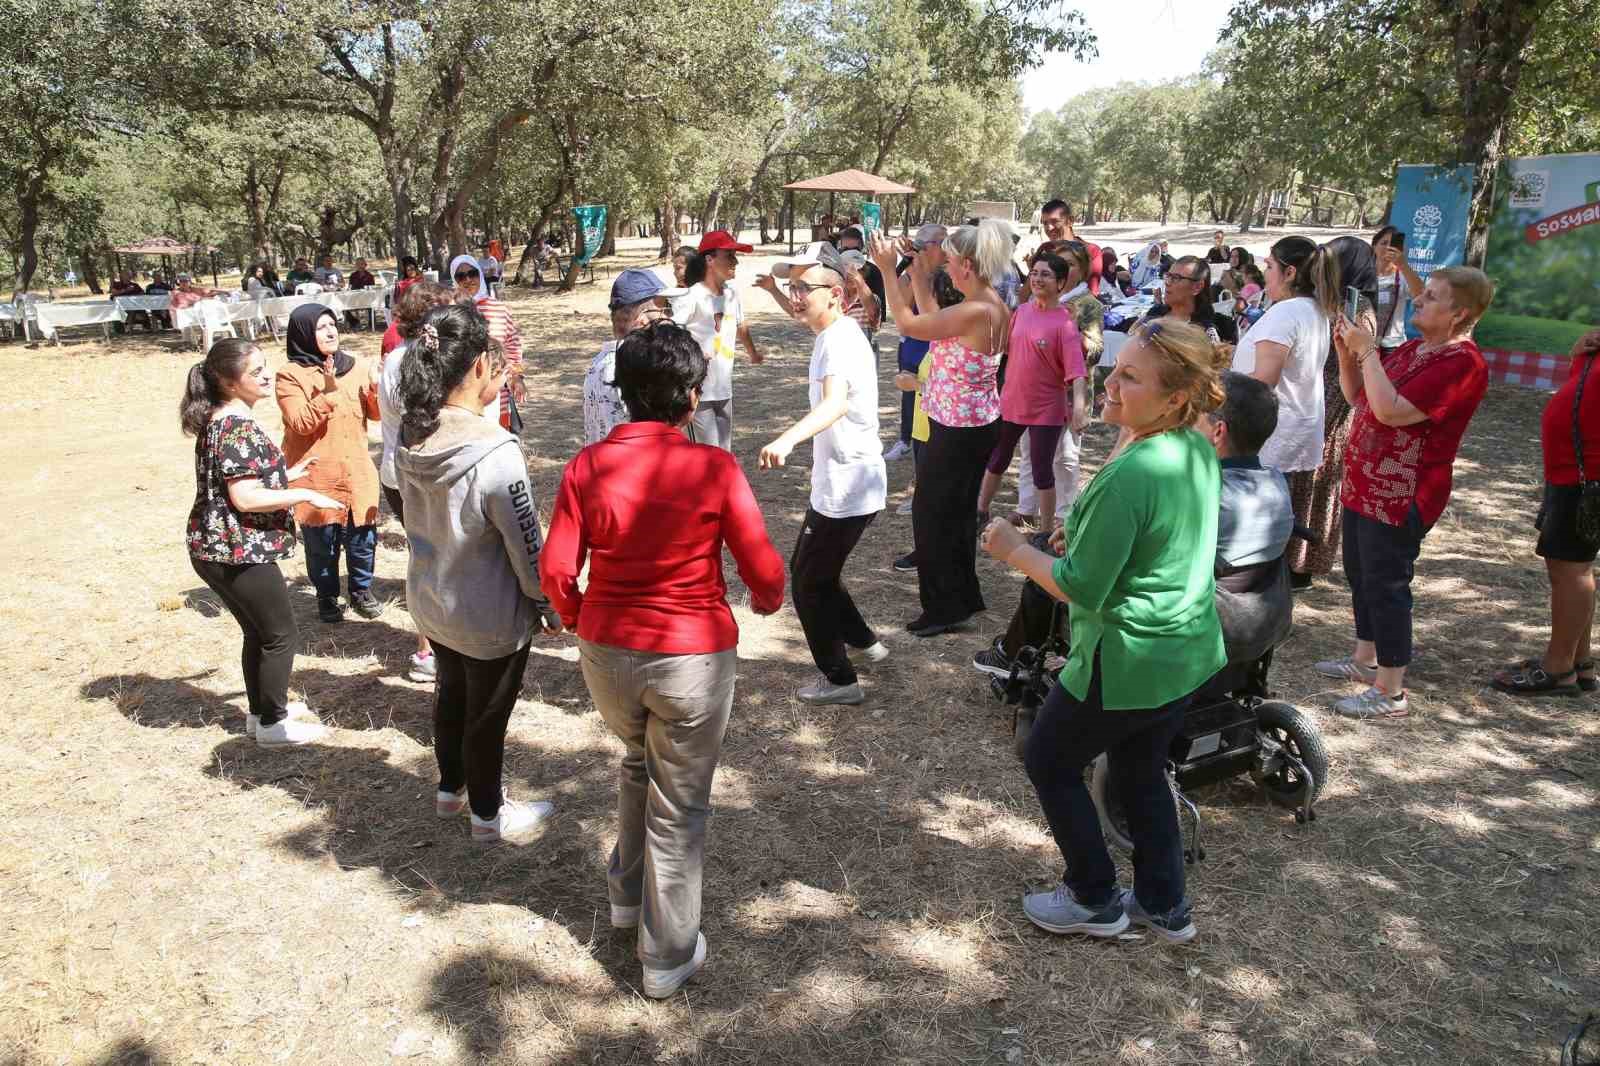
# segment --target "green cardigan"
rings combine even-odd
[[[1053,578],[1071,603],[1071,650],[1059,681],[1074,698],[1084,699],[1091,681],[1095,652],[1100,652],[1103,704],[1106,709],[1154,709],[1193,692],[1225,665],[1223,639],[1214,601],[1214,568],[1220,489],[1220,466],[1211,445],[1197,432],[1183,428],[1137,441],[1104,466],[1079,497],[1066,523],[1067,555],[1054,565]]]

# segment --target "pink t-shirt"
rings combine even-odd
[[[1066,388],[1072,381],[1085,376],[1084,354],[1080,334],[1072,315],[1064,306],[1043,311],[1031,301],[1019,306],[1012,321],[1004,387],[1000,397],[1002,417],[1008,422],[1020,425],[1051,425],[1063,423],[1067,415]]]

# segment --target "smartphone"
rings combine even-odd
[[[1356,320],[1359,306],[1359,290],[1350,286],[1346,286],[1346,295],[1345,315],[1353,324]]]
[[[1398,231],[1391,235],[1391,246],[1397,251],[1403,251],[1405,246],[1406,236],[1404,232]]]

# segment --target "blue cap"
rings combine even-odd
[[[641,268],[631,268],[621,272],[614,281],[611,291],[609,309],[613,310],[663,295],[681,295],[685,290],[669,288],[655,272]]]

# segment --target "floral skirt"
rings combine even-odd
[[[1291,542],[1287,553],[1291,568],[1298,573],[1326,576],[1340,557],[1342,518],[1341,492],[1346,448],[1352,408],[1336,388],[1326,395],[1324,452],[1317,470],[1287,474],[1295,521],[1310,529],[1322,539],[1317,545],[1297,539]]]

